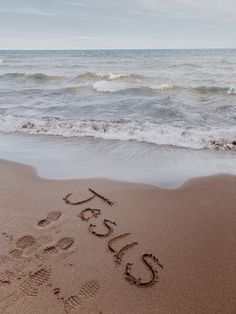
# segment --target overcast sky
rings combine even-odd
[[[0,49],[98,49],[169,48],[236,48],[236,0],[0,0]]]

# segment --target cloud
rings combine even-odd
[[[74,6],[78,6],[83,7],[85,6],[85,4],[80,2],[69,2],[71,1],[67,2],[69,1],[64,2],[68,5]]]
[[[0,12],[10,13],[19,14],[28,14],[33,15],[50,16],[55,16],[56,14],[57,13],[49,12],[45,11],[34,8],[20,7],[9,7],[1,8],[0,6]]]
[[[220,15],[225,15],[225,14],[230,12],[235,14],[236,12],[236,1],[234,0],[217,0],[219,1],[211,0],[172,0],[177,4],[201,11],[202,13],[206,13],[205,12],[214,14],[216,13]]]
[[[134,11],[137,15],[137,10],[144,11],[153,15],[155,14],[159,16],[166,17],[175,17],[179,18],[183,17],[194,18],[206,18],[210,19],[214,18],[218,18],[227,19],[230,15],[230,18],[234,17],[236,20],[236,1],[234,0],[178,0],[130,0],[127,2],[131,3],[136,4]]]
[[[97,38],[92,36],[82,35],[74,37],[79,40],[97,40]]]
[[[0,0],[0,46],[5,49],[8,47],[12,48],[53,49],[69,49],[136,48],[169,48],[226,47],[235,47],[235,39],[236,9],[236,0],[121,0],[117,1],[113,0],[16,0],[10,1]],[[14,23],[8,21],[14,17]],[[3,40],[4,35],[10,37]]]

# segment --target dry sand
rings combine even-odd
[[[0,246],[0,313],[48,313],[124,314],[129,313],[141,314],[172,313],[236,313],[236,176],[217,176],[194,180],[175,190],[166,190],[155,187],[102,180],[78,180],[56,181],[44,180],[38,177],[32,168],[12,163],[0,161]],[[69,193],[73,193],[68,199],[74,203],[94,197],[81,205],[68,205],[63,199]],[[103,199],[87,189],[89,188],[106,198]],[[122,233],[126,236],[109,241]],[[107,198],[115,204],[108,203]],[[87,208],[91,210],[82,211]]]

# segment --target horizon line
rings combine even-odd
[[[158,50],[235,50],[236,48],[236,47],[218,47],[212,48],[214,47],[206,48],[208,47],[204,48],[97,48],[91,49],[93,48],[83,49],[61,49],[63,48],[57,49],[1,49],[0,47],[0,51],[126,51],[143,50],[143,51],[147,50],[151,51]]]

